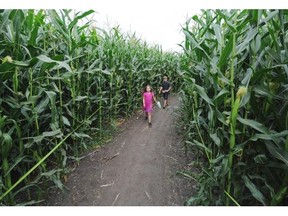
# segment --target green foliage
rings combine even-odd
[[[287,34],[288,10],[203,10],[201,15],[194,15],[183,28],[183,32],[186,38],[183,47],[184,54],[181,61],[184,82],[181,88],[182,99],[182,125],[186,139],[186,149],[195,152],[197,161],[202,161],[203,165],[196,177],[198,192],[186,202],[191,205],[287,205],[288,199],[287,185],[288,176],[287,163],[288,159],[287,150],[288,113],[287,92],[288,75],[287,60],[288,55],[287,44]],[[247,93],[240,96],[237,92],[240,87]]]
[[[68,162],[72,160],[79,161],[83,152],[91,146],[99,144],[107,136],[105,130],[112,124],[120,118],[125,118],[141,107],[141,92],[145,85],[150,84],[156,92],[165,73],[172,81],[175,92],[179,86],[180,81],[178,73],[179,63],[177,54],[163,52],[159,47],[150,47],[134,35],[122,34],[118,26],[108,30],[96,29],[91,21],[78,23],[95,11],[90,10],[83,13],[74,14],[72,10],[1,10],[0,17],[0,139],[1,149],[0,172],[0,201],[2,205],[33,204],[42,200],[43,188],[53,185],[63,189],[63,181],[69,169]]]

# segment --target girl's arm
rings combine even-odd
[[[162,87],[161,85],[159,92],[159,95],[162,91]]]
[[[145,98],[143,94],[143,107],[145,107]]]

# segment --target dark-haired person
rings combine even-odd
[[[164,110],[167,105],[168,107],[168,99],[169,93],[172,87],[169,81],[168,82],[168,78],[169,77],[165,76],[163,78],[162,87],[161,85],[160,89],[159,93],[163,92],[162,93],[164,101],[163,108]]]

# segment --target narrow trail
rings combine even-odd
[[[176,133],[175,124],[176,119],[174,114],[179,106],[179,99],[175,96],[171,96],[169,100],[169,106],[165,109],[154,108],[152,115],[152,128],[148,128],[148,122],[144,120],[144,114],[133,116],[123,125],[118,135],[110,142],[96,151],[90,153],[70,175],[66,184],[69,189],[66,193],[57,192],[52,195],[46,205],[55,206],[74,206],[74,205],[87,206],[180,206],[184,205],[185,200],[191,196],[192,192],[191,182],[182,176],[176,174],[178,170],[183,169],[189,161],[187,159],[184,152],[181,137]]]

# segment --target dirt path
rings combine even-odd
[[[51,205],[70,206],[74,205],[87,206],[109,206],[113,205],[122,206],[179,206],[184,205],[185,200],[191,196],[192,190],[189,180],[179,175],[175,175],[177,171],[182,169],[188,162],[183,150],[183,145],[175,128],[175,112],[179,105],[178,97],[172,96],[169,101],[169,107],[165,109],[160,109],[155,106],[152,116],[152,128],[148,128],[148,125],[143,114],[140,115],[138,120],[136,115],[123,125],[123,129],[112,141],[91,154],[81,161],[79,166],[70,174],[66,185],[70,190],[64,193],[56,192],[46,204]]]

